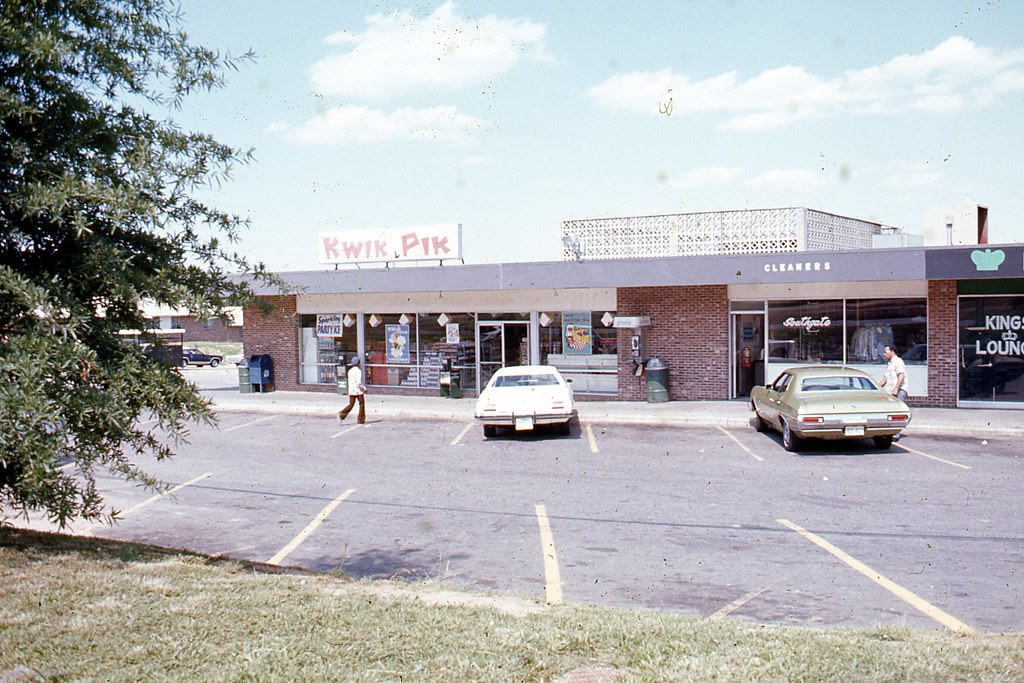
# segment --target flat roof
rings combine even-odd
[[[757,284],[912,280],[1024,278],[1024,244],[981,245],[748,254],[483,264],[278,272],[291,293],[307,294],[509,290],[747,284]],[[278,288],[256,283],[253,290],[260,295],[282,294]]]

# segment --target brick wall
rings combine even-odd
[[[701,286],[642,288],[619,288],[617,294],[617,315],[622,316],[650,315],[652,325],[646,329],[647,357],[657,357],[669,366],[669,394],[671,400],[725,400],[728,396],[728,291],[725,285]],[[633,375],[630,351],[630,330],[619,330],[619,393],[622,400],[647,400],[646,381]]]
[[[958,365],[957,330],[957,282],[949,280],[928,281],[928,396],[924,399],[914,401],[915,405],[926,405],[936,407],[955,407],[957,400]]]
[[[194,317],[185,317],[178,320],[180,327],[184,330],[183,339],[186,344],[197,342],[241,342],[243,338],[243,326],[226,326],[221,319],[215,318],[209,321],[209,327]]]
[[[273,306],[272,314],[265,316],[255,307],[247,308],[244,313],[244,353],[247,357],[258,354],[269,354],[273,362],[274,376],[274,388],[278,390],[306,390],[299,382],[298,318],[296,314],[296,297],[291,295],[261,297]]]

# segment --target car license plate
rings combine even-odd
[[[844,429],[844,436],[864,436],[865,432],[865,426],[845,426]]]
[[[532,416],[528,416],[524,417],[515,417],[515,427],[516,431],[531,430],[534,428],[534,421]]]

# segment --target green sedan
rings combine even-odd
[[[798,366],[783,370],[771,385],[754,387],[750,395],[750,408],[755,412],[755,427],[759,432],[772,428],[782,432],[783,446],[788,451],[799,450],[804,439],[873,439],[877,448],[888,449],[894,439],[911,421],[911,412],[906,404],[882,389],[867,373],[853,368],[838,366]]]

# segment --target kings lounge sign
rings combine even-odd
[[[320,234],[318,240],[319,262],[323,264],[353,264],[358,263],[462,259],[461,223],[437,225],[399,228],[371,231],[352,231]]]
[[[984,320],[984,331],[990,333],[997,333],[999,338],[990,338],[986,340],[974,340],[976,355],[1003,356],[1024,356],[1024,342],[1021,338],[1024,333],[1024,316],[1018,315],[985,315]]]

